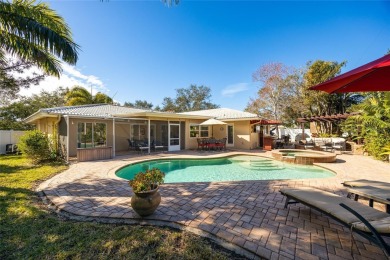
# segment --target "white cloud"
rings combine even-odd
[[[98,92],[108,94],[109,90],[105,85],[102,80],[98,77],[94,75],[86,75],[82,73],[79,69],[73,66],[63,63],[62,65],[63,71],[60,78],[55,77],[51,76],[47,76],[37,85],[31,85],[29,89],[21,89],[20,94],[26,96],[30,96],[34,94],[39,94],[43,90],[49,91],[53,91],[58,89],[58,87],[70,88],[76,85],[86,88],[88,90],[92,90],[92,94],[96,94]],[[23,75],[31,76],[33,72],[41,73],[37,67],[34,67],[29,70],[24,72]]]
[[[246,91],[249,89],[249,83],[238,83],[236,84],[230,85],[224,88],[221,93],[223,97],[232,97],[236,95],[238,93]]]

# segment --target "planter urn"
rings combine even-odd
[[[131,205],[135,212],[142,217],[145,217],[150,215],[153,214],[159,205],[161,201],[161,196],[159,192],[158,191],[158,185],[156,188],[149,191],[141,192],[134,192],[134,196],[131,197]]]

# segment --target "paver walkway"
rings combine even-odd
[[[386,259],[381,249],[355,234],[356,245],[351,252],[350,231],[337,222],[301,204],[290,205],[288,209],[284,209],[284,198],[279,192],[280,187],[314,186],[345,196],[345,189],[341,186],[342,181],[363,178],[390,182],[390,164],[374,160],[370,158],[356,155],[338,155],[337,163],[320,164],[338,173],[335,177],[324,179],[277,181],[255,181],[204,183],[163,184],[159,189],[163,199],[157,211],[150,217],[142,219],[131,209],[130,202],[132,192],[126,181],[115,176],[115,170],[131,162],[165,156],[185,157],[196,156],[222,156],[210,153],[185,152],[178,154],[158,154],[150,156],[132,157],[121,156],[109,161],[97,161],[72,164],[68,170],[41,184],[38,189],[61,211],[92,219],[112,220],[133,223],[164,225],[182,228],[211,238],[226,247],[250,258],[289,259]],[[270,156],[270,153],[258,153],[263,156]]]

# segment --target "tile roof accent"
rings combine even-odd
[[[70,115],[88,116],[99,117],[113,117],[113,115],[135,113],[150,111],[150,110],[137,109],[133,108],[126,107],[107,104],[89,104],[91,105],[70,106],[62,107],[46,108],[39,111],[40,112],[51,114]]]
[[[178,114],[192,115],[209,116],[213,117],[219,120],[230,119],[236,119],[255,118],[259,118],[258,115],[251,113],[232,109],[226,108],[219,108],[215,109],[203,110],[187,112],[179,113]]]

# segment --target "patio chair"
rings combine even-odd
[[[207,143],[205,139],[197,138],[198,150],[202,150],[206,148],[207,148]]]
[[[324,145],[320,146],[320,149],[324,151],[328,151],[332,152],[333,150],[333,144],[330,142],[325,143]]]
[[[222,150],[226,150],[226,146],[227,138],[225,138],[218,140],[216,143],[216,148],[220,149],[222,152]]]
[[[216,149],[217,145],[216,143],[216,139],[211,138],[211,140],[210,138],[207,142],[207,146],[208,150],[213,149],[213,150]]]
[[[297,203],[301,203],[318,211],[338,221],[349,228],[353,231],[379,246],[389,257],[390,253],[390,246],[385,241],[382,236],[390,236],[390,214],[383,212],[347,198],[329,192],[314,188],[308,187],[304,187],[300,188],[285,188],[280,190],[281,194],[286,196],[285,209],[288,204]]]
[[[147,143],[146,142],[142,142],[138,140],[134,140],[133,142],[134,144],[135,150],[139,152],[140,153],[141,153],[145,152],[149,150],[149,147]]]
[[[136,147],[135,142],[129,139],[127,139],[128,143],[128,149],[131,150],[136,150]]]
[[[343,142],[333,142],[332,145],[332,152],[336,151],[334,150],[339,150],[341,152],[345,150],[344,147],[345,147],[345,143]]]
[[[164,148],[164,147],[160,142],[153,140],[152,141],[151,146],[153,151],[157,151],[158,149],[163,150]]]

